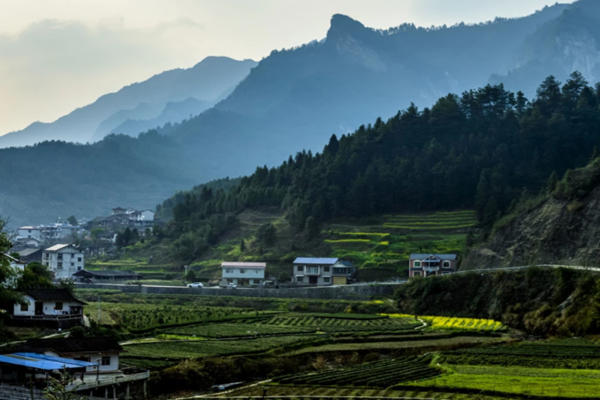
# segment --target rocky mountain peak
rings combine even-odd
[[[341,14],[336,14],[332,16],[330,27],[327,34],[327,40],[335,40],[343,37],[360,35],[362,33],[367,29],[363,24],[345,15]]]

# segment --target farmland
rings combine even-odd
[[[282,384],[306,385],[363,386],[388,388],[390,384],[418,380],[427,379],[441,374],[440,370],[429,366],[432,358],[423,356],[415,356],[368,363],[353,367],[328,370],[277,378],[273,381]]]

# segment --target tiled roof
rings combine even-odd
[[[51,349],[59,353],[82,352],[121,351],[123,350],[117,340],[113,339],[100,337],[84,338],[72,338],[33,339],[27,340],[23,347],[31,349],[35,349],[42,352]]]
[[[259,268],[263,269],[267,267],[265,262],[222,262],[221,266],[223,267],[254,268]]]
[[[111,270],[97,271],[81,270],[73,274],[73,276],[81,276],[104,277],[136,277],[141,276],[135,272],[130,270],[126,271]]]
[[[410,256],[410,260],[423,260],[431,256],[433,256],[439,258],[440,260],[444,260],[453,261],[457,259],[457,255],[455,254],[411,254]]]
[[[77,299],[66,289],[31,289],[24,292],[36,300],[47,301],[71,301],[78,302],[82,304],[87,304]]]
[[[295,259],[294,264],[309,264],[330,265],[334,264],[340,259],[336,258],[311,258],[299,257]]]

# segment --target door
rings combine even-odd
[[[310,276],[309,279],[309,283],[312,284],[317,284],[318,282],[318,277],[316,276]]]
[[[42,315],[43,313],[43,303],[41,302],[35,302],[35,315]]]

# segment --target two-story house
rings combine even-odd
[[[350,280],[354,277],[356,270],[352,263],[335,258],[312,258],[298,257],[294,262],[293,271],[294,281],[301,284],[320,285],[343,285],[348,284]]]
[[[44,250],[42,254],[42,263],[46,266],[53,272],[55,279],[70,279],[74,273],[84,269],[84,254],[78,247],[72,244],[58,244]]]
[[[222,279],[221,284],[226,285],[229,283],[234,283],[240,286],[251,285],[258,285],[262,284],[265,278],[265,273],[266,263],[262,262],[222,262]]]
[[[409,260],[409,278],[420,276],[425,277],[433,275],[442,275],[457,271],[457,254],[411,254]]]

